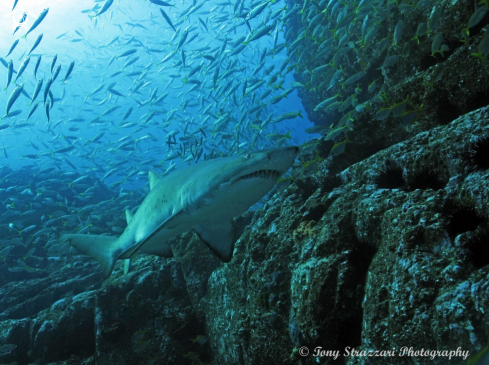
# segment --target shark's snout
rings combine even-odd
[[[293,154],[298,155],[299,151],[300,151],[299,147],[295,146],[284,146],[286,147],[282,147],[269,150],[268,154],[269,156],[285,154],[289,153]]]
[[[277,169],[284,173],[290,168],[298,155],[300,150],[298,146],[285,146],[268,151],[268,156],[269,161],[276,165],[276,169]]]
[[[300,150],[299,147],[295,146],[284,146],[286,147],[282,147],[270,150],[268,154],[270,157],[275,156],[279,158],[281,157],[288,156],[292,156],[297,157],[297,154],[298,156]]]
[[[269,180],[275,182],[292,166],[300,150],[297,146],[286,146],[264,151],[257,151],[250,155],[246,155],[245,159],[249,161],[245,169],[242,169],[238,174],[234,175],[230,182],[232,184],[246,180],[256,178]]]

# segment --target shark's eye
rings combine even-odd
[[[249,154],[245,154],[244,157],[245,159],[249,159],[250,155]]]

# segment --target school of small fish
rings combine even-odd
[[[210,3],[194,1],[190,4],[151,0],[142,4],[147,8],[144,19],[131,19],[131,4],[109,0],[104,2],[96,1],[92,7],[81,12],[88,15],[86,28],[67,31],[56,37],[61,40],[83,44],[87,60],[78,61],[53,50],[44,54],[33,53],[43,43],[43,34],[49,31],[43,25],[49,15],[49,7],[43,10],[21,38],[27,39],[27,35],[39,33],[33,44],[25,46],[16,38],[1,60],[7,74],[6,91],[8,95],[0,129],[4,133],[22,133],[23,128],[36,128],[40,132],[35,140],[29,139],[24,147],[10,145],[4,140],[4,157],[23,149],[19,157],[33,160],[42,165],[54,164],[57,168],[79,170],[81,158],[87,160],[90,170],[105,175],[130,175],[138,165],[153,164],[166,173],[178,166],[177,162],[195,162],[220,156],[241,153],[247,150],[283,145],[288,139],[279,123],[302,116],[301,109],[279,114],[273,105],[290,95],[296,88],[292,85],[285,90],[286,77],[294,68],[284,56],[279,55],[284,49],[281,19],[287,15],[286,8],[272,1],[248,2],[244,0]],[[106,41],[95,45],[99,32],[105,33]],[[106,35],[110,26],[115,36]],[[137,27],[141,35],[131,35]],[[21,51],[20,64],[15,61]],[[121,179],[114,187],[126,181]]]
[[[145,197],[144,188],[115,192],[103,184],[102,180],[87,174],[82,176],[72,171],[60,172],[53,166],[41,170],[28,166],[15,171],[3,165],[0,169],[0,199],[2,203],[0,210],[0,262],[8,267],[9,272],[33,273],[46,266],[37,258],[46,257],[56,261],[70,253],[69,244],[60,244],[58,239],[60,232],[73,230],[79,233],[86,233],[112,235],[119,235],[125,228],[125,219],[121,214],[121,209],[129,209],[134,212]]]
[[[37,272],[34,256],[55,258],[68,252],[70,247],[59,245],[58,238],[61,232],[119,235],[125,227],[125,218],[121,213],[128,209],[135,211],[145,195],[148,170],[158,170],[159,175],[165,175],[181,166],[219,157],[299,142],[291,132],[306,126],[299,103],[288,102],[296,95],[291,95],[300,84],[291,81],[294,68],[286,54],[283,22],[297,11],[275,1],[265,1],[169,2],[153,0],[133,4],[120,0],[95,1],[91,7],[82,11],[87,26],[53,34],[49,26],[50,8],[46,8],[38,14],[30,14],[30,21],[22,28],[23,17],[13,32],[11,45],[0,58],[6,76],[5,97],[0,95],[0,103],[5,106],[0,128],[4,165],[0,167],[0,198],[3,203],[0,209],[0,257],[14,273]],[[86,58],[73,57],[65,50],[42,46],[50,38],[62,43],[77,43]],[[131,16],[142,7],[144,18]],[[23,5],[21,0],[14,3],[14,8]],[[19,260],[16,252],[24,252]]]

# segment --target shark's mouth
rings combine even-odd
[[[259,178],[272,179],[276,180],[282,175],[280,171],[274,170],[259,170],[250,174],[244,175],[240,177],[236,180],[236,182],[241,180],[255,178]]]

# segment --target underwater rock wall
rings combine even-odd
[[[0,353],[0,364],[133,364],[189,364],[188,360],[183,356],[199,345],[192,346],[191,338],[205,332],[204,324],[198,321],[189,298],[180,264],[176,261],[147,256],[139,258],[132,266],[132,271],[126,276],[122,276],[122,267],[118,265],[116,274],[103,283],[98,263],[85,256],[75,256],[72,263],[53,265],[46,269],[52,272],[47,277],[13,282],[0,289],[1,300],[0,343],[16,344],[17,348],[9,353]],[[202,359],[212,359],[208,349],[198,349]]]
[[[215,270],[209,278],[202,305],[213,351],[217,364],[297,363],[312,364],[317,360],[312,356],[302,357],[299,353],[300,346],[308,346],[311,355],[315,347],[344,352],[346,347],[362,350],[399,350],[405,346],[416,349],[477,351],[484,347],[488,299],[489,234],[482,228],[488,223],[489,171],[473,165],[477,158],[467,152],[469,145],[488,159],[489,108],[483,108],[461,117],[447,126],[435,128],[389,148],[343,171],[335,188],[324,178],[329,172],[322,170],[303,187],[313,184],[313,190],[301,189],[300,177],[284,192],[276,195],[255,215],[251,224],[237,242],[233,261]],[[410,364],[413,360],[406,355],[402,357],[375,358],[375,364]],[[344,357],[334,363],[365,364],[366,358]],[[417,357],[418,364],[433,363],[430,359]],[[451,359],[450,363],[466,364],[462,357]],[[486,136],[485,143],[473,144],[480,136]],[[434,363],[447,363],[447,359],[439,357]],[[333,363],[332,359],[324,358],[325,363]]]

